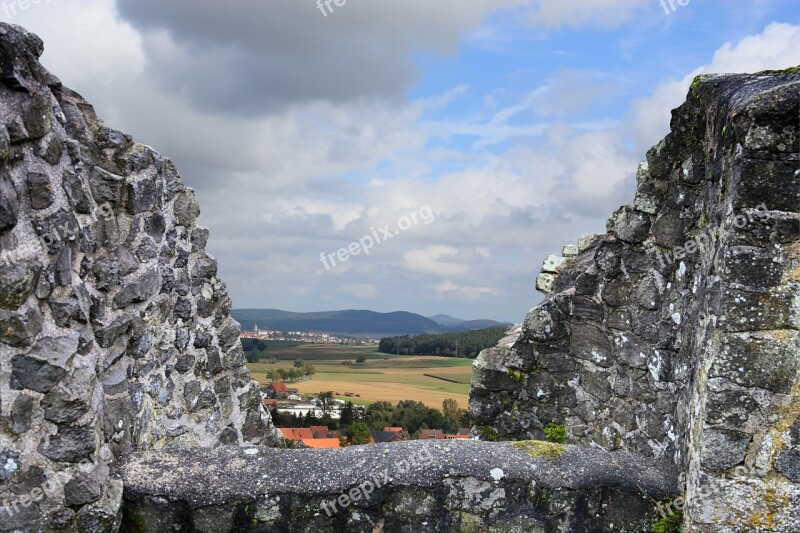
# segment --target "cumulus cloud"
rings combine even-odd
[[[475,29],[491,11],[524,4],[524,0],[438,0],[434,2],[427,0],[348,2],[325,17],[313,2],[274,0],[239,0],[235,6],[214,0],[116,0],[123,17],[148,35],[145,46],[150,68],[163,87],[184,97],[199,109],[247,114],[272,112],[293,104],[320,101],[343,103],[375,98],[403,101],[406,89],[417,80],[413,59],[413,53],[424,50],[453,55],[464,32]]]
[[[439,276],[448,276],[466,273],[467,269],[466,265],[452,262],[444,261],[443,258],[452,258],[458,254],[458,249],[451,246],[441,245],[437,245],[409,251],[404,254],[405,266],[412,271]]]
[[[406,310],[517,320],[536,299],[532,283],[544,257],[582,234],[603,231],[605,217],[620,204],[631,201],[635,168],[646,150],[668,131],[670,110],[682,102],[696,73],[783,68],[800,63],[800,25],[774,24],[755,35],[722,46],[707,61],[657,85],[650,95],[635,100],[624,113],[580,121],[585,110],[601,108],[619,82],[599,68],[553,69],[522,93],[501,86],[469,87],[461,80],[409,102],[408,90],[416,80],[415,52],[450,54],[496,10],[516,9],[540,28],[590,26],[615,27],[655,3],[630,0],[587,1],[443,0],[349,2],[324,18],[311,2],[246,0],[233,5],[207,0],[118,0],[119,12],[109,0],[63,0],[23,13],[16,21],[41,34],[47,45],[44,63],[92,102],[108,125],[125,130],[174,159],[188,184],[197,188],[203,210],[201,222],[213,229],[209,248],[216,255],[237,307],[280,307],[298,310],[345,308],[352,302],[381,311]],[[428,204],[436,215],[434,222],[417,226],[327,271],[318,255],[332,252]],[[477,112],[449,112],[475,100],[486,106]]]

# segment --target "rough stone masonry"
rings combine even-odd
[[[494,438],[543,438],[547,425],[563,426],[570,443],[632,451],[677,465],[684,472],[685,512],[684,531],[713,532],[765,531],[800,532],[800,68],[783,72],[703,76],[694,81],[687,102],[673,112],[671,133],[649,152],[639,171],[635,202],[618,210],[608,221],[606,234],[587,237],[547,260],[536,286],[549,297],[528,314],[519,334],[482,353],[475,365],[469,410],[478,434]]]
[[[103,126],[88,103],[40,66],[42,40],[18,27],[0,23],[0,413],[0,530],[38,531],[48,528],[87,531],[113,531],[119,524],[122,482],[110,474],[112,463],[134,451],[179,447],[207,447],[222,444],[276,444],[279,436],[261,405],[259,391],[245,367],[237,323],[230,318],[231,301],[217,275],[217,262],[204,251],[209,231],[194,224],[200,212],[192,190],[184,186],[172,162],[126,135]]]

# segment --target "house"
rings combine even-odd
[[[445,438],[446,440],[465,439],[469,439],[469,435],[465,435],[458,433],[454,434],[445,434]]]
[[[410,439],[409,433],[404,431],[400,432],[388,431],[373,431],[372,435],[374,442],[379,443],[385,443],[398,442]]]
[[[313,434],[310,428],[279,428],[282,434],[284,439],[293,441],[297,443],[305,439],[310,440],[314,439]]]
[[[340,440],[337,438],[330,438],[316,439],[310,438],[312,439],[304,439],[300,440],[297,444],[297,448],[310,448],[314,449],[333,448],[340,448],[341,446]]]
[[[262,401],[263,406],[268,409],[273,409],[277,406],[278,402],[274,399],[265,398]]]
[[[331,430],[326,426],[312,426],[308,429],[311,429],[314,439],[338,438],[341,433],[337,430]]]
[[[291,393],[286,396],[286,398],[287,400],[292,401],[301,401],[302,399],[301,395],[292,393]]]
[[[439,430],[431,430],[423,429],[418,431],[417,436],[418,440],[445,439],[445,436],[443,432]]]
[[[385,432],[392,432],[401,433],[404,431],[402,427],[384,427],[383,430]]]
[[[321,430],[319,431],[314,431],[313,434],[314,439],[338,438],[342,433],[338,430]]]
[[[289,393],[288,389],[284,383],[273,383],[268,385],[266,389],[268,394],[274,398],[279,398],[286,399]]]

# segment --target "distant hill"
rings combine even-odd
[[[465,320],[448,315],[444,314],[438,314],[428,318],[439,324],[447,326],[454,325],[465,322],[467,321]]]
[[[256,323],[260,329],[269,329],[283,331],[305,331],[357,336],[371,336],[378,337],[394,335],[416,335],[428,333],[440,333],[468,331],[502,325],[501,323],[491,320],[481,320],[452,322],[453,318],[446,315],[437,315],[452,319],[450,324],[444,324],[418,314],[400,311],[388,313],[381,313],[365,310],[351,310],[320,312],[298,313],[274,309],[234,309],[231,313],[234,319],[241,323],[243,330],[252,330]]]

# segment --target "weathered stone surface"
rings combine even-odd
[[[195,198],[194,192],[190,190],[187,190],[178,194],[174,203],[174,216],[177,224],[189,227],[193,225],[200,213],[199,206]]]
[[[32,209],[45,209],[52,205],[54,199],[50,180],[47,175],[39,172],[30,172],[27,176],[27,187]]]
[[[47,393],[65,376],[78,349],[78,338],[76,334],[70,337],[44,338],[36,342],[31,352],[25,355],[21,354],[14,356],[11,361],[12,366],[11,385],[12,389],[28,389],[43,393]]]
[[[0,265],[0,308],[15,310],[21,306],[28,298],[32,293],[38,278],[38,270],[35,265],[28,265],[12,264],[10,265]]]
[[[89,369],[75,369],[69,380],[57,386],[49,391],[42,400],[42,405],[45,419],[58,424],[71,423],[76,421],[91,410],[91,399],[94,392],[94,384],[97,376]]]
[[[76,463],[83,459],[87,458],[96,450],[95,433],[94,428],[90,426],[60,426],[57,433],[44,438],[39,446],[39,452],[46,457],[55,461],[59,461],[71,463]]]
[[[140,181],[128,184],[127,199],[127,209],[129,214],[137,214],[152,210],[158,205],[161,196],[161,192],[155,180],[147,178]]]
[[[230,301],[216,275],[216,262],[204,252],[209,230],[193,226],[199,211],[193,192],[184,186],[172,162],[125,134],[103,126],[90,104],[56,80],[37,61],[44,47],[38,38],[16,26],[0,23],[0,196],[0,408],[0,504],[11,494],[25,495],[51,478],[61,482],[56,490],[43,495],[42,501],[10,516],[0,506],[0,531],[117,531],[121,517],[122,484],[109,473],[115,457],[158,447],[212,447],[224,442],[282,445],[282,439],[261,405],[257,387],[244,366],[236,330],[229,328]],[[183,387],[189,382],[200,384],[199,393],[187,403]],[[235,396],[253,390],[258,401],[242,407]],[[173,315],[176,294],[184,302],[180,319]],[[92,461],[91,474],[74,464],[85,459]],[[200,299],[207,321],[194,313]],[[191,335],[203,331],[194,348]]]
[[[11,431],[15,434],[19,435],[26,432],[31,428],[32,420],[36,403],[33,397],[23,394],[15,400],[11,410]]]
[[[650,219],[646,214],[629,207],[624,207],[612,216],[608,223],[608,230],[621,240],[628,243],[641,243],[649,236],[651,225]]]
[[[91,203],[88,195],[84,187],[83,181],[73,172],[64,172],[62,186],[69,201],[76,213],[83,214],[90,214]]]
[[[122,192],[125,181],[123,177],[115,175],[99,167],[94,167],[90,173],[89,180],[93,198],[96,204],[100,205],[107,204],[114,208],[120,204],[122,197]]]
[[[17,193],[5,169],[0,170],[0,232],[13,228],[16,224],[18,219],[18,212],[19,206]]]
[[[706,431],[704,437],[703,450],[701,456],[702,463],[704,467],[712,471],[729,469],[743,462],[747,449],[752,437],[741,432],[728,430],[715,430],[711,431]]]
[[[15,314],[0,309],[0,342],[7,344],[13,347],[20,348],[30,346],[36,337],[42,331],[42,318],[40,313],[35,309],[29,309],[25,314]]]
[[[122,467],[126,501],[148,530],[157,533],[188,527],[209,531],[239,531],[288,530],[298,526],[316,531],[372,531],[377,523],[395,524],[410,521],[420,530],[461,531],[482,531],[514,525],[514,531],[593,531],[640,532],[649,529],[654,498],[677,495],[677,469],[645,461],[636,455],[577,448],[564,449],[560,458],[535,457],[506,443],[452,442],[410,442],[354,447],[337,450],[273,450],[266,448],[220,448],[192,451],[177,450],[148,454],[136,454]],[[591,506],[569,505],[565,513],[556,512],[549,503],[553,498],[597,502]],[[352,504],[336,503],[341,495],[362,493]],[[469,526],[477,529],[462,529],[466,515]],[[170,495],[171,505],[165,505],[165,495]]]
[[[98,501],[102,497],[105,479],[109,475],[106,466],[101,466],[96,468],[91,472],[78,474],[67,483],[64,488],[65,504],[71,507],[76,506],[80,506]]]
[[[122,308],[134,303],[140,303],[145,301],[157,294],[160,289],[160,283],[161,279],[157,267],[153,267],[148,270],[137,280],[123,285],[122,289],[116,294],[113,300],[114,307],[118,309]]]
[[[800,180],[798,144],[800,137],[800,71],[697,78],[686,103],[673,112],[672,133],[647,154],[647,162],[640,166],[635,204],[622,207],[608,220],[607,235],[584,239],[562,265],[546,272],[548,299],[528,313],[522,337],[513,344],[485,350],[475,364],[469,412],[474,418],[473,434],[487,438],[533,438],[547,424],[563,424],[569,442],[638,452],[648,456],[668,459],[686,472],[685,531],[705,533],[749,531],[758,523],[766,530],[791,531],[800,529],[800,485],[797,481],[799,444],[794,438],[800,382]]]

